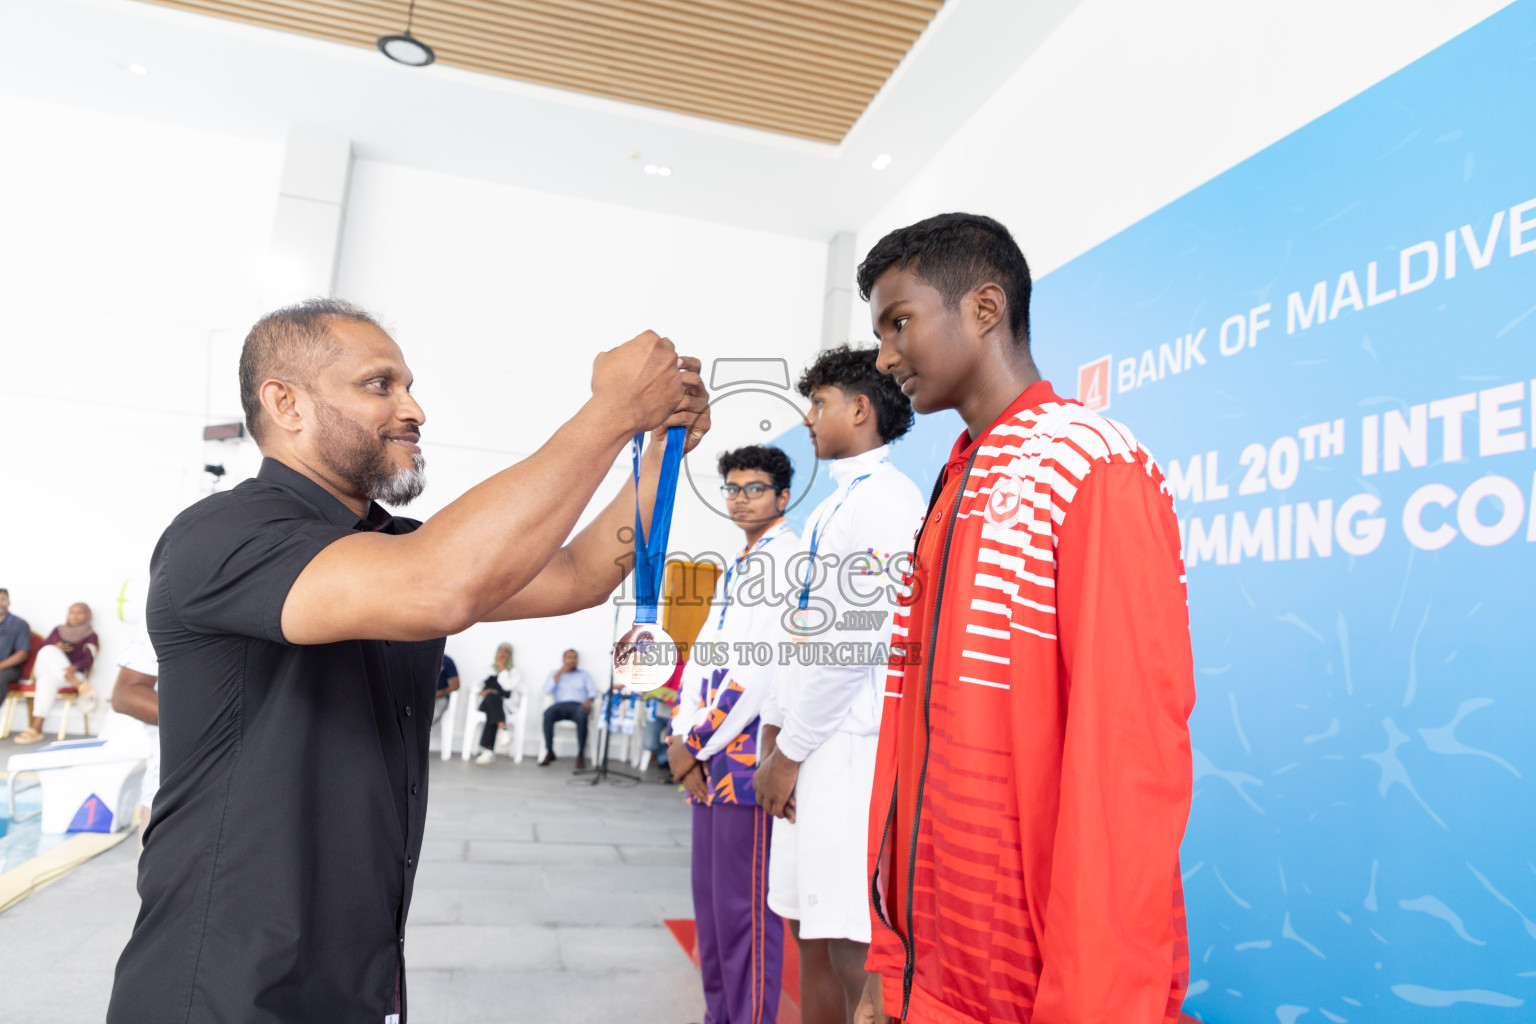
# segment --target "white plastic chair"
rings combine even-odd
[[[669,706],[656,699],[650,699],[645,702],[637,721],[635,734],[637,747],[637,754],[633,762],[641,773],[645,773],[653,758],[653,752],[643,746],[644,735],[651,723],[659,716],[664,715],[670,710]]]
[[[666,714],[669,708],[656,699],[642,700],[635,696],[621,697],[609,722],[609,741],[622,736],[623,744],[622,760],[643,772],[648,767],[653,757],[652,752],[644,748],[644,738],[647,727],[657,716]],[[613,751],[610,744],[610,758]]]
[[[520,678],[512,688],[512,694],[504,699],[503,704],[508,730],[511,734],[511,753],[514,763],[522,763],[530,704],[525,683]],[[487,718],[471,695],[466,697],[467,703],[462,745],[462,758],[466,761],[472,760],[479,745],[478,737]]]
[[[642,736],[644,717],[644,705],[635,695],[625,695],[617,698],[617,704],[607,722],[608,726],[610,749],[610,757],[612,756],[611,745],[614,737],[622,735],[624,744],[622,758],[624,763],[635,764],[639,761],[636,752]]]
[[[601,738],[598,734],[602,728],[602,701],[607,698],[605,694],[601,694],[593,703],[593,710],[589,712],[588,727],[589,745],[593,748],[592,755],[595,759],[599,750],[598,744]],[[539,713],[538,727],[540,736],[539,757],[541,761],[548,750],[544,743],[542,729],[543,711],[554,704],[553,695],[545,694]],[[574,752],[577,729],[575,721],[563,720],[555,723],[555,739],[557,743],[566,733],[560,726],[568,726]]]
[[[455,728],[454,724],[457,719],[459,696],[463,689],[462,684],[460,688],[448,694],[446,707],[439,723],[441,728],[440,735],[440,757],[443,762],[452,759]]]

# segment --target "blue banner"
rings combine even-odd
[[[1057,387],[1127,424],[1160,461],[1175,493],[1185,545],[1198,691],[1193,727],[1195,797],[1183,852],[1192,966],[1188,1011],[1207,1021],[1511,1021],[1536,1019],[1536,686],[1536,380],[1536,1],[1523,0],[1041,280],[1033,313],[1036,358]]]

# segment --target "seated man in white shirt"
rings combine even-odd
[[[588,731],[588,723],[593,701],[598,694],[596,686],[588,673],[578,667],[579,654],[575,649],[569,649],[564,652],[562,667],[550,673],[543,686],[543,693],[553,695],[554,702],[545,710],[543,718],[543,733],[546,752],[539,765],[546,766],[557,760],[554,751],[554,727],[557,721],[573,721],[577,729],[578,751],[575,767],[579,770],[588,767],[585,755]]]
[[[852,1020],[866,981],[865,960],[870,939],[866,858],[868,814],[897,587],[926,505],[917,486],[890,463],[889,445],[911,429],[911,405],[892,379],[875,368],[876,350],[843,347],[823,352],[798,383],[813,405],[805,418],[818,458],[834,460],[830,471],[839,487],[808,517],[799,564],[804,584],[791,606],[793,639],[804,642],[778,674],[762,715],[762,748],[753,786],[764,809],[775,816],[767,905],[790,922],[800,949],[802,1012],[806,1024],[838,1024]]]

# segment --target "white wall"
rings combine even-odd
[[[115,621],[116,600],[125,579],[144,576],[155,539],[175,513],[211,489],[203,462],[222,461],[232,470],[223,487],[254,471],[259,457],[251,442],[205,446],[199,437],[208,417],[228,419],[234,402],[232,353],[258,309],[283,157],[282,146],[0,96],[0,133],[12,158],[0,162],[0,353],[0,407],[5,411],[9,473],[0,504],[0,585],[11,588],[14,610],[44,634],[76,599],[92,603],[103,640],[104,681],[131,627]],[[819,341],[825,247],[816,243],[358,160],[344,232],[336,292],[376,311],[396,332],[417,377],[416,393],[430,415],[424,434],[431,485],[409,513],[422,518],[538,446],[588,397],[591,358],[646,328],[656,328],[700,358],[789,354],[795,371]],[[614,612],[606,607],[562,620],[481,627],[449,641],[467,684],[480,678],[497,641],[511,640],[528,675],[541,677],[572,645],[601,680]],[[734,530],[684,489],[671,544],[677,551],[719,550],[735,542]],[[714,452],[762,432],[732,413],[690,462],[696,476],[711,474]],[[626,479],[626,460],[599,492],[606,501]]]
[[[857,233],[859,258],[887,231],[940,212],[963,211],[992,215],[1011,228],[1037,279],[1379,81],[1506,5],[1509,0],[1251,0],[1087,0],[965,124],[909,185]],[[869,337],[868,305],[855,303],[853,337]],[[1035,339],[1042,354],[1050,339]]]
[[[7,472],[0,487],[0,585],[10,588],[13,609],[43,635],[63,619],[70,602],[91,603],[108,660],[129,631],[116,617],[116,599],[126,579],[145,575],[152,544],[174,513],[203,493],[206,352],[212,330],[248,318],[246,284],[269,238],[281,151],[269,144],[0,96],[0,132],[6,155],[0,165],[0,390]],[[109,664],[96,682],[116,676]]]
[[[825,247],[818,243],[613,206],[360,159],[354,166],[337,292],[377,312],[393,330],[417,379],[414,391],[429,417],[422,433],[430,486],[409,513],[423,517],[538,446],[588,398],[592,358],[650,327],[709,365],[716,357],[785,355],[797,369],[819,342]],[[482,678],[498,641],[510,641],[528,677],[542,679],[567,647],[577,647],[587,668],[604,684],[614,611],[609,605],[560,619],[477,626],[448,642],[467,683]],[[702,505],[685,483],[679,495],[670,548],[692,552],[738,544],[739,532]],[[723,405],[722,421],[689,464],[703,488],[717,451],[750,439],[757,426]],[[628,480],[628,451],[598,493],[603,503]]]

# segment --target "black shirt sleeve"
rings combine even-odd
[[[158,555],[171,608],[185,628],[198,633],[243,635],[285,644],[280,618],[286,598],[297,576],[322,549],[353,531],[344,526],[316,520],[293,501],[274,498],[219,508],[183,524],[165,537]]]

